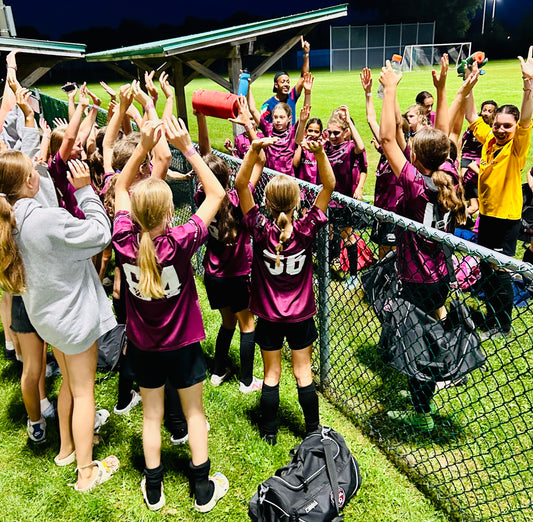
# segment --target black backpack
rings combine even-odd
[[[385,362],[408,376],[423,382],[457,380],[485,363],[486,358],[480,347],[480,339],[475,330],[475,325],[466,306],[456,299],[452,299],[447,319],[447,327],[411,303],[398,296],[384,304],[384,321],[388,326],[388,338],[382,339],[387,345],[382,347],[381,354]]]
[[[357,462],[346,445],[342,436],[329,427],[323,427],[309,435],[291,451],[291,460],[289,464],[277,470],[275,474],[260,485],[249,504],[249,517],[256,522],[322,522],[343,520],[340,511],[361,486],[361,477]],[[337,495],[332,494],[337,491]]]
[[[521,223],[519,235],[519,240],[529,242],[533,236],[533,193],[527,182],[522,185],[523,199],[523,203],[521,219]]]

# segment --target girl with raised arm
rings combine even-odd
[[[447,135],[439,129],[427,126],[417,132],[411,142],[410,161],[406,160],[404,152],[397,143],[395,112],[397,85],[401,78],[387,62],[380,76],[380,82],[384,88],[384,93],[380,129],[381,145],[402,191],[397,207],[398,214],[434,227],[434,214],[438,215],[438,221],[444,222],[446,231],[453,230],[454,222],[463,223],[466,219],[466,202],[457,196],[451,178],[438,169],[448,156],[450,147]],[[445,303],[449,289],[449,279],[445,256],[441,244],[407,230],[397,232],[398,273],[402,286],[402,297],[438,319],[445,319]],[[435,381],[423,382],[410,377],[409,386],[415,411],[389,411],[388,415],[391,419],[409,424],[420,429],[432,430],[434,426],[430,405],[435,389]],[[446,127],[447,107],[443,113],[445,103],[438,103],[445,98],[439,93],[444,87],[444,80],[438,84],[438,96],[436,122]],[[435,212],[427,212],[430,204]]]
[[[299,402],[304,413],[306,434],[316,430],[319,425],[319,413],[318,400],[312,375],[311,358],[313,343],[318,336],[313,317],[316,311],[312,285],[312,249],[314,240],[319,229],[326,225],[327,220],[325,214],[335,183],[334,174],[320,142],[303,142],[303,146],[315,154],[321,179],[323,184],[312,208],[300,220],[292,220],[300,201],[300,191],[296,181],[287,176],[279,175],[270,180],[265,189],[266,204],[274,219],[269,220],[259,212],[259,207],[255,205],[249,185],[252,169],[262,148],[271,144],[273,140],[266,138],[253,142],[238,173],[235,185],[239,195],[240,205],[244,215],[243,222],[253,239],[252,283],[250,309],[258,318],[256,330],[256,342],[260,346],[264,364],[264,380],[261,399],[261,433],[267,444],[277,443],[277,413],[279,406],[279,383],[281,375],[281,349],[285,337],[291,350],[293,371],[297,382]]]
[[[169,225],[173,215],[172,193],[168,185],[160,179],[151,178],[141,181],[134,187],[130,197],[129,190],[142,162],[161,137],[161,123],[147,120],[142,129],[141,140],[117,181],[115,191],[115,220],[113,241],[127,286],[126,296],[128,349],[137,381],[141,390],[143,409],[143,443],[145,466],[141,487],[146,504],[151,511],[161,509],[165,503],[163,488],[163,467],[161,461],[161,427],[164,410],[164,386],[167,379],[178,389],[187,424],[192,458],[190,464],[191,482],[195,499],[194,508],[201,512],[211,511],[219,499],[226,494],[229,485],[225,476],[219,473],[209,477],[210,461],[208,457],[207,428],[202,401],[203,380],[206,376],[206,366],[200,343],[205,337],[200,308],[190,261],[197,249],[206,241],[208,234],[207,227],[213,220],[225,196],[225,191],[193,147],[188,133],[183,123],[173,117],[163,122],[167,139],[184,154],[197,174],[205,190],[205,201],[186,224],[174,227]]]

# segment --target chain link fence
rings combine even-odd
[[[313,362],[316,379],[325,397],[347,414],[432,500],[455,520],[533,520],[533,436],[530,428],[533,424],[533,369],[531,280],[533,276],[532,266],[370,205],[334,193],[329,226],[322,229],[317,239],[313,257],[315,294],[317,298],[319,339]],[[374,242],[376,223],[389,224],[398,231],[407,230],[445,246],[456,266],[457,288],[448,291],[445,305],[449,312],[446,320],[432,323],[427,331],[420,330],[418,321],[410,323],[412,308],[398,308],[395,263],[378,260],[386,251]],[[468,333],[466,358],[473,369],[458,378],[440,379],[438,371],[424,369],[420,357],[412,359],[420,371],[418,380],[427,379],[435,389],[430,402],[432,426],[415,426],[390,417],[390,411],[412,412],[414,406],[407,377],[385,361],[392,340],[409,350],[414,346],[430,345],[430,353],[426,358],[445,366],[447,361],[438,359],[439,336],[434,332],[455,331],[464,323],[476,328]],[[490,292],[490,266],[505,270],[511,277],[515,292],[510,336],[479,338],[487,328],[487,305],[482,292]],[[176,222],[184,222],[194,211],[195,178],[184,181],[171,181],[176,211]],[[301,213],[312,205],[319,188],[299,181],[302,191]],[[185,174],[191,167],[179,151],[173,150],[172,169]],[[256,190],[256,201],[263,207],[264,186],[275,173],[266,168]],[[375,273],[387,264],[388,283],[380,287]],[[225,159],[235,174],[241,162],[236,158],[214,151]],[[460,321],[456,309],[459,303],[467,310],[468,321]],[[194,264],[201,273],[201,251]],[[479,264],[486,268],[481,278]],[[456,345],[466,345],[463,338]],[[359,265],[356,276],[353,264]],[[358,247],[354,256],[353,243]]]

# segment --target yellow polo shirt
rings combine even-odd
[[[490,126],[480,117],[469,126],[475,136],[483,145],[478,184],[478,191],[480,210],[482,215],[503,219],[516,220],[521,218],[523,198],[522,193],[521,171],[525,166],[527,155],[529,150],[532,127],[531,123],[527,128],[523,128],[518,124],[514,137],[502,146],[497,145]]]

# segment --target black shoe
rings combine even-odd
[[[277,434],[265,434],[262,436],[262,440],[263,440],[269,445],[273,446],[277,444]]]

